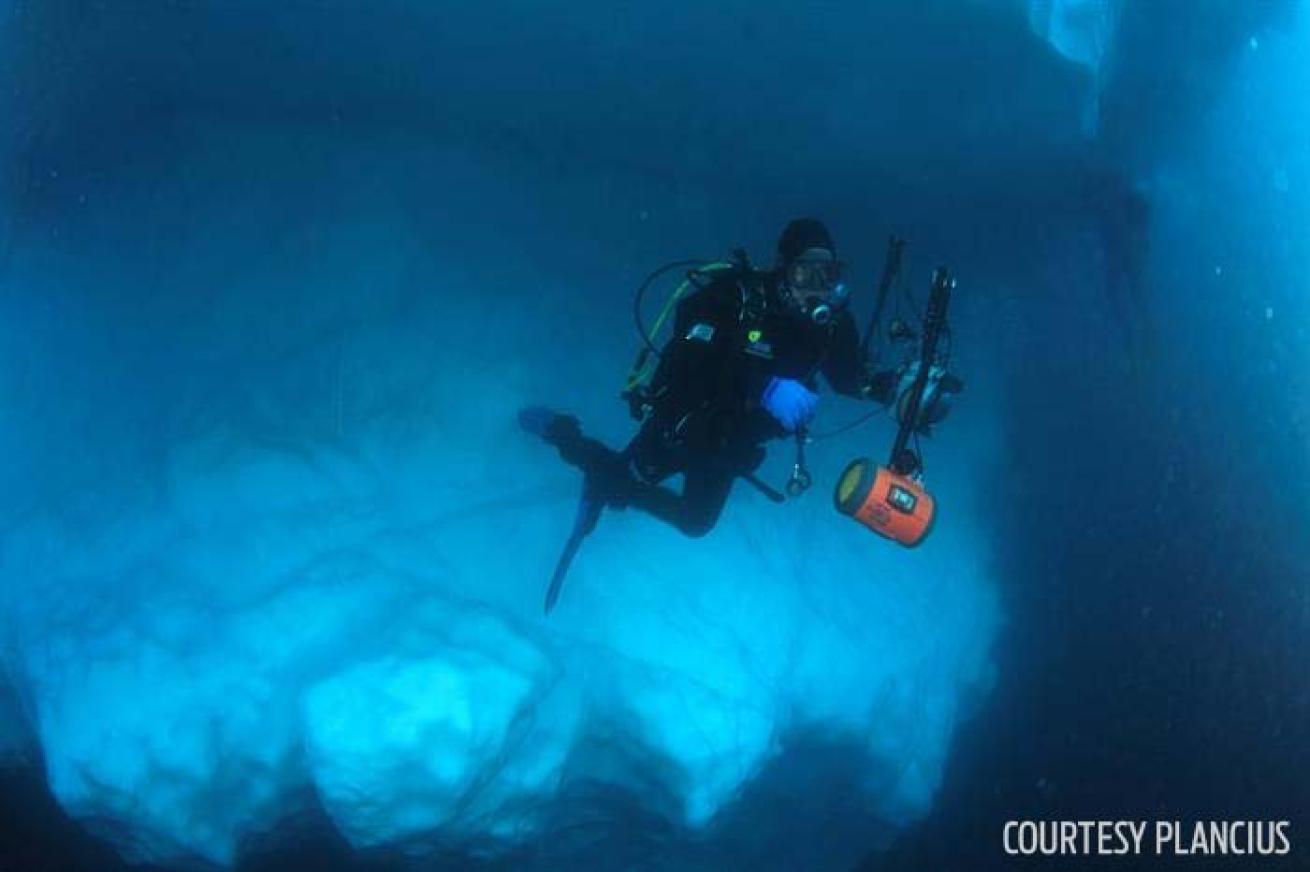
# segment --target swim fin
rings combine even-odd
[[[577,418],[556,412],[546,407],[534,406],[521,409],[518,414],[518,422],[523,429],[558,449],[563,460],[583,471],[584,479],[573,528],[558,560],[546,594],[544,611],[549,615],[557,602],[564,579],[583,541],[595,528],[606,505],[620,507],[625,504],[631,488],[627,457],[582,434]]]
[[[603,495],[589,475],[584,481],[573,528],[558,560],[545,597],[544,610],[547,615],[552,611],[558,599],[564,579],[583,540],[595,529],[606,502]]]

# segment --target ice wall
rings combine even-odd
[[[514,868],[841,869],[931,804],[959,720],[986,686],[997,611],[982,530],[970,516],[972,469],[992,458],[983,408],[963,410],[933,469],[945,512],[929,546],[900,552],[834,514],[825,490],[847,458],[889,438],[888,421],[811,451],[819,488],[782,508],[743,488],[713,536],[693,543],[635,513],[608,515],[580,557],[555,615],[541,618],[542,586],[570,523],[577,482],[550,451],[517,433],[512,414],[522,403],[552,401],[578,412],[596,433],[618,442],[631,428],[614,390],[630,357],[629,286],[653,260],[747,241],[760,251],[786,214],[764,218],[704,195],[592,172],[544,178],[534,163],[476,155],[406,136],[283,125],[177,121],[101,173],[64,172],[41,185],[9,273],[3,320],[9,432],[23,458],[0,542],[4,636],[59,803],[135,861],[231,865],[245,841],[312,795],[351,844],[503,860]],[[838,424],[860,411],[830,399],[825,420]]]
[[[1180,133],[1177,157],[1154,176],[1161,204],[1159,230],[1163,250],[1190,253],[1161,264],[1160,274],[1187,293],[1179,294],[1171,314],[1181,338],[1174,366],[1198,387],[1194,402],[1216,454],[1228,458],[1255,444],[1263,446],[1247,467],[1259,479],[1280,482],[1272,498],[1290,522],[1304,524],[1310,454],[1310,355],[1306,354],[1310,318],[1303,278],[1310,255],[1310,121],[1299,105],[1310,86],[1310,69],[1304,62],[1304,49],[1310,42],[1310,7],[1303,3],[1278,26],[1247,29],[1229,79],[1208,113]],[[1237,415],[1214,397],[1231,391],[1251,404],[1250,412]]]
[[[1084,131],[1093,136],[1099,127],[1100,97],[1112,56],[1113,42],[1119,16],[1117,0],[1028,0],[1029,21],[1032,31],[1063,57],[1085,68],[1089,75],[1090,82],[1083,112]]]
[[[1115,3],[1111,0],[1030,0],[1029,7],[1030,25],[1035,33],[1044,39],[1065,58],[1093,70],[1097,70],[1109,55],[1116,19]]]
[[[2,274],[13,236],[13,223],[17,206],[21,172],[18,162],[6,159],[0,162],[0,276]],[[0,136],[0,155],[13,155],[18,152],[17,141],[21,134],[23,126],[16,91],[12,86],[0,93],[0,113],[9,120]],[[0,76],[12,83],[17,78],[14,66],[16,34],[14,7],[8,3],[0,3]]]

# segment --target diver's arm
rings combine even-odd
[[[869,399],[885,404],[890,401],[895,379],[886,377],[892,373],[869,373],[861,357],[858,332],[852,315],[848,312],[843,312],[834,324],[827,354],[820,369],[829,386],[838,394],[859,399]]]

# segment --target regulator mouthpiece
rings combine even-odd
[[[849,298],[849,292],[845,283],[839,283],[826,295],[814,295],[806,298],[805,309],[812,321],[819,326],[825,326],[830,323],[837,313],[847,305]]]

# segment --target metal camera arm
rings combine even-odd
[[[925,317],[918,372],[911,388],[904,416],[901,421],[888,463],[890,468],[903,475],[912,475],[919,471],[921,464],[917,454],[909,449],[908,445],[918,423],[925,391],[928,385],[930,371],[936,359],[938,345],[946,324],[951,293],[955,286],[955,282],[946,267],[940,267],[934,271]]]

